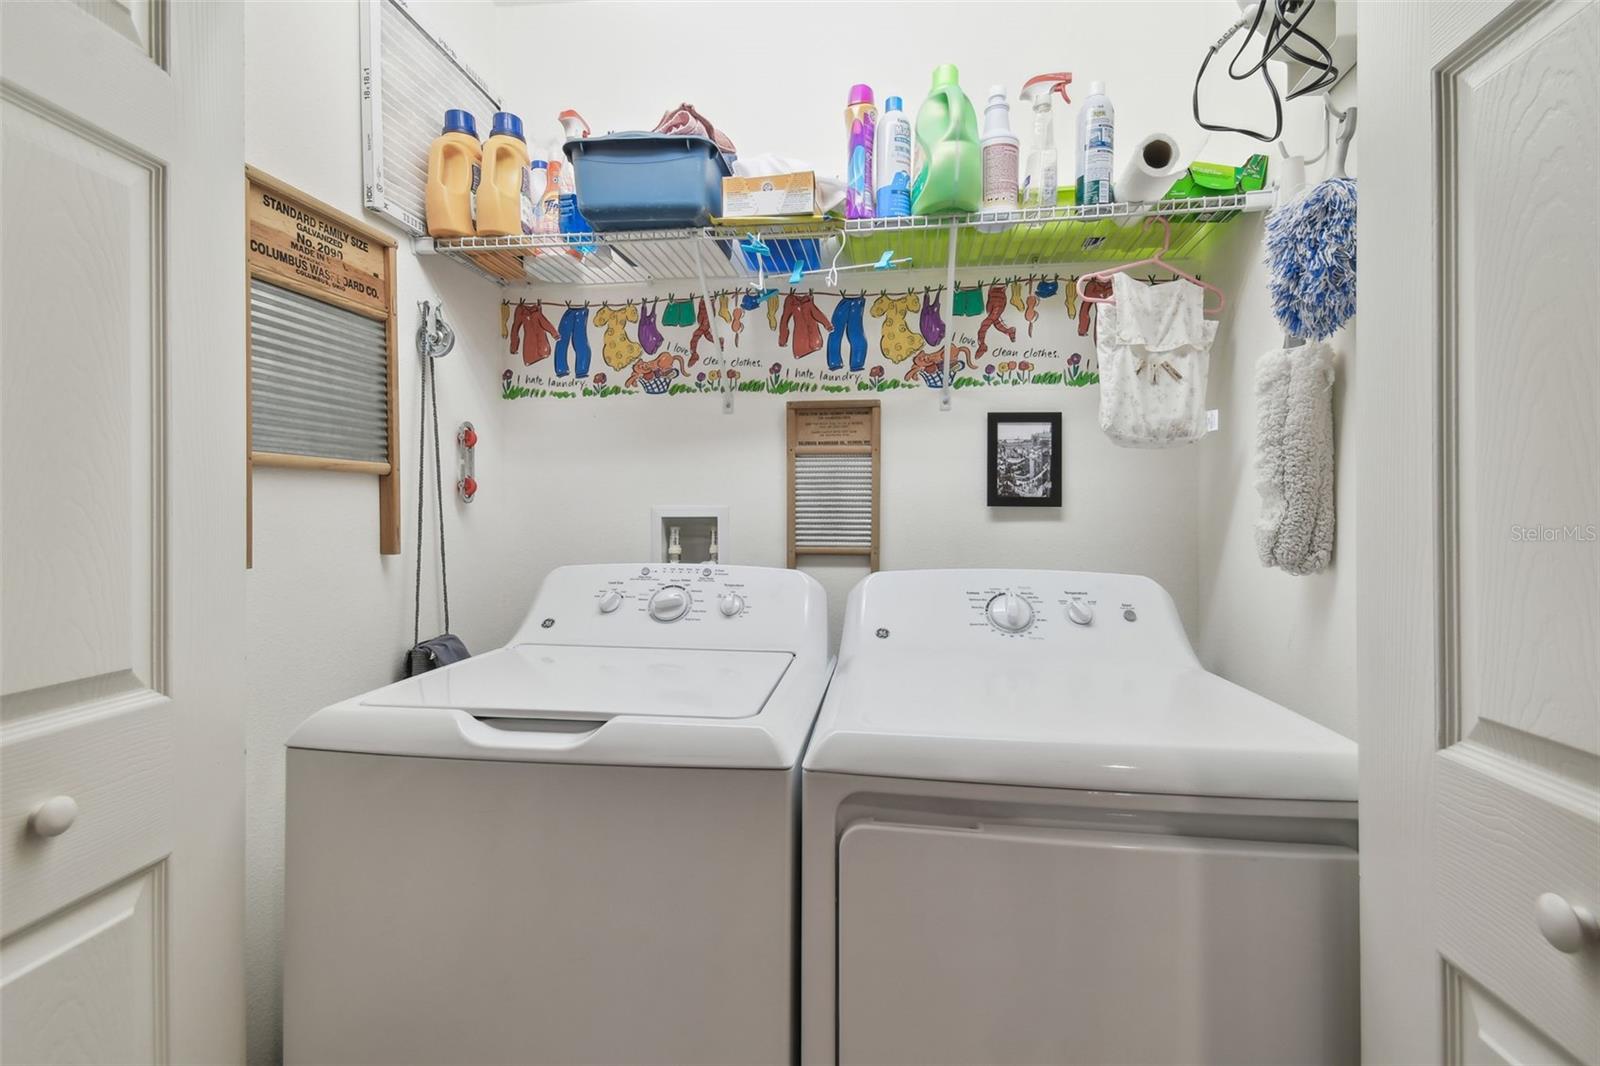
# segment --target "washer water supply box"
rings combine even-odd
[[[684,228],[705,226],[721,207],[721,180],[730,174],[729,164],[713,140],[701,136],[630,132],[567,141],[563,149],[575,168],[578,209],[597,231]]]

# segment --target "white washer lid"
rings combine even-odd
[[[1152,657],[1145,663],[1099,664],[1040,656],[977,656],[941,649],[939,654],[884,649],[838,668],[805,760],[806,770],[881,776],[1163,794],[1344,801],[1357,800],[1357,749],[1353,742],[1277,704],[1191,664]]]
[[[454,708],[479,717],[609,719],[623,716],[735,719],[759,714],[795,656],[786,652],[619,647],[567,646],[526,643],[514,645],[377,689],[359,700],[364,707]]]

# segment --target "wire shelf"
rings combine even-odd
[[[503,283],[557,286],[633,286],[703,277],[721,283],[755,280],[755,266],[737,245],[752,233],[758,234],[779,261],[830,264],[837,249],[840,267],[875,263],[885,252],[910,260],[905,269],[931,270],[947,268],[951,227],[957,229],[956,267],[1024,268],[1115,262],[1140,258],[1159,247],[1160,232],[1139,224],[1142,219],[1163,215],[1171,222],[1172,245],[1167,257],[1175,261],[1199,259],[1223,223],[1242,213],[1270,210],[1276,200],[1273,189],[1232,195],[1169,201],[1018,210],[992,216],[966,215],[714,225],[703,228],[445,239],[417,237],[413,244],[418,254],[442,254],[468,263]],[[765,277],[781,282],[789,272],[769,268]]]

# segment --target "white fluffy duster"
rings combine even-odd
[[[1269,351],[1260,358],[1256,370],[1257,437],[1255,469],[1262,509],[1254,532],[1260,562],[1297,575],[1314,574],[1328,567],[1333,549],[1334,529],[1333,349],[1325,343],[1313,342],[1300,347]]]

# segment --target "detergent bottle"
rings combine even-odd
[[[561,173],[567,164],[558,147],[546,153],[544,184],[541,204],[537,214],[536,232],[543,234],[558,234],[560,230],[560,197]]]
[[[877,109],[871,87],[865,84],[856,84],[851,88],[845,115],[848,138],[848,151],[845,195],[846,219],[871,218],[875,216],[875,176],[874,159]]]
[[[481,176],[482,149],[477,136],[474,116],[466,110],[446,110],[442,134],[431,144],[428,160],[425,200],[428,232],[433,237],[469,237],[475,233],[476,198]]]
[[[910,120],[906,117],[900,96],[888,96],[878,123],[874,159],[876,189],[874,207],[878,217],[898,217],[911,215],[910,189],[913,166],[912,135]]]
[[[524,212],[522,223],[523,233],[530,235],[544,232],[542,219],[548,187],[548,158],[532,157],[528,168],[529,188],[523,204]]]
[[[1030,106],[1033,118],[1032,136],[1024,167],[1021,194],[1024,209],[1039,208],[1049,209],[1056,207],[1059,184],[1058,154],[1054,140],[1053,98],[1057,93],[1068,103],[1067,86],[1073,81],[1071,72],[1039,74],[1025,83],[1019,95],[1021,100]]]
[[[916,131],[919,164],[912,188],[913,214],[920,215],[975,212],[980,207],[982,192],[981,159],[976,111],[958,84],[959,72],[954,64],[945,64],[934,69],[931,92],[917,112]]]
[[[529,192],[529,157],[520,117],[507,112],[495,112],[491,135],[484,144],[482,173],[477,208],[477,233],[481,236],[508,236],[522,234],[523,199]]]

